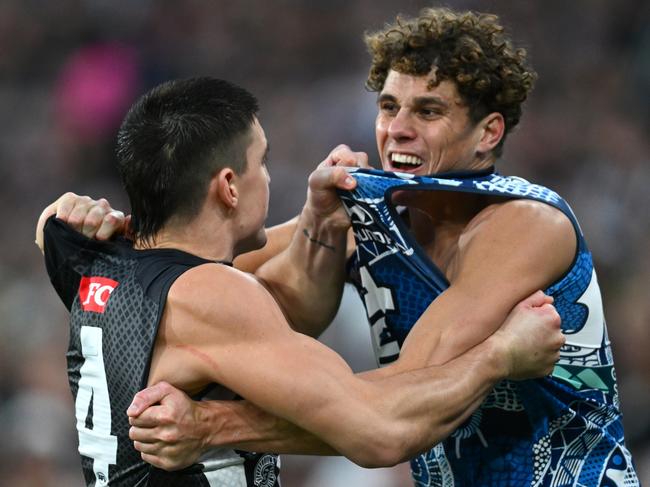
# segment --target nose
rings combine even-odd
[[[396,140],[412,139],[415,138],[416,134],[413,124],[412,118],[408,111],[404,108],[401,108],[390,122],[388,129],[388,133],[390,137]]]

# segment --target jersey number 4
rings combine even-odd
[[[80,376],[75,404],[77,427],[79,439],[79,453],[93,459],[93,468],[98,486],[105,485],[109,482],[109,465],[115,465],[118,446],[117,437],[111,434],[111,409],[102,350],[102,328],[82,326],[80,332],[80,338],[83,356],[85,360],[80,370]],[[92,400],[92,427],[89,426]]]

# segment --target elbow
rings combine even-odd
[[[416,455],[420,450],[410,434],[411,432],[409,428],[396,427],[390,428],[385,427],[375,429],[373,433],[360,445],[351,449],[345,456],[356,464],[364,468],[384,468],[394,466],[410,459]]]

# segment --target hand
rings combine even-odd
[[[550,374],[559,357],[559,351],[565,342],[565,338],[560,328],[561,320],[556,310],[552,305],[553,299],[539,290],[521,302],[512,310],[502,326],[491,338],[501,341],[505,348],[505,355],[508,360],[509,379],[519,380],[541,377]]]
[[[68,191],[45,209],[39,219],[36,230],[36,242],[40,249],[44,251],[43,240],[43,229],[48,218],[54,215],[89,238],[95,238],[99,240],[109,240],[112,236],[126,233],[130,223],[130,216],[125,216],[123,212],[113,209],[106,199],[94,200],[87,196],[80,196]]]
[[[203,426],[207,426],[201,415],[201,403],[192,400],[184,393],[165,382],[161,382],[137,393],[127,411],[131,427],[128,435],[134,442],[134,448],[140,452],[143,460],[159,468],[170,471],[184,468],[196,462],[204,451],[207,444],[205,432]]]
[[[356,186],[356,180],[343,168],[352,167],[368,168],[368,155],[363,152],[353,152],[347,145],[338,145],[309,177],[309,187],[306,205],[314,215],[320,218],[327,218],[336,225],[345,228],[350,226],[349,219],[341,205],[336,189],[353,190]]]

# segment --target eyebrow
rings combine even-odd
[[[439,97],[435,96],[422,96],[414,98],[414,106],[418,107],[432,104],[440,106],[446,109],[449,108],[449,104]],[[378,96],[377,102],[380,103],[384,101],[388,101],[397,102],[397,98],[395,96],[388,93],[383,93]]]

